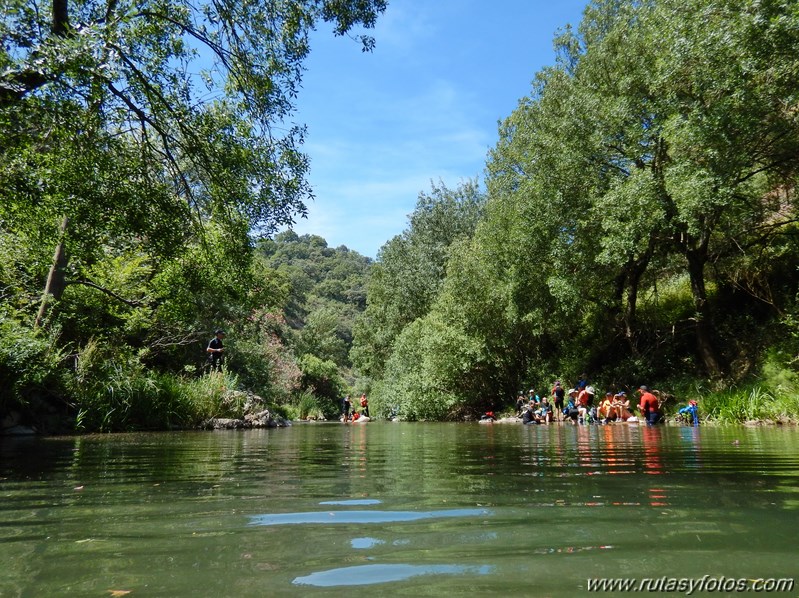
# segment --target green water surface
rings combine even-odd
[[[357,425],[298,424],[286,429],[218,432],[132,434],[52,439],[0,439],[0,596],[449,596],[470,595],[561,596],[588,595],[587,578],[642,578],[722,576],[741,578],[799,578],[797,531],[799,519],[799,430],[792,428],[596,426],[495,424],[370,423]]]

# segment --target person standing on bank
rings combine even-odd
[[[365,393],[360,397],[361,415],[366,416],[364,417],[369,417],[369,412],[368,401]]]
[[[206,351],[209,355],[208,358],[211,370],[216,372],[220,370],[224,360],[224,347],[223,340],[226,335],[223,329],[217,329],[215,332],[215,337],[210,340]]]

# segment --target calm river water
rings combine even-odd
[[[797,532],[799,521],[799,430],[792,428],[590,426],[586,427],[372,422],[366,425],[298,424],[286,429],[219,432],[133,434],[50,439],[0,439],[0,596],[307,596],[322,595],[453,596],[462,595],[567,596],[589,594],[588,578],[796,578],[798,583]]]

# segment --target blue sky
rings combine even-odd
[[[308,218],[297,220],[295,232],[321,235],[333,247],[344,245],[374,259],[383,244],[404,230],[420,192],[430,192],[432,181],[454,189],[463,180],[478,178],[482,182],[487,153],[498,140],[498,122],[511,114],[520,99],[530,92],[530,84],[536,72],[555,61],[552,42],[558,28],[578,24],[587,0],[389,0],[389,6],[372,33],[377,43],[374,53],[362,53],[358,44],[347,37],[336,38],[325,28],[314,34],[294,121],[309,126],[304,148],[311,160],[310,181],[316,198],[308,203]]]

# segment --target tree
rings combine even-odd
[[[210,219],[226,231],[225,244],[207,250],[226,253],[245,268],[250,233],[265,233],[305,212],[307,158],[299,151],[304,129],[289,122],[309,46],[308,33],[321,21],[331,22],[338,36],[359,25],[370,28],[386,6],[385,0],[317,0],[189,3],[184,0],[157,0],[140,4],[116,0],[53,0],[48,14],[26,0],[5,2],[0,25],[0,142],[4,174],[0,179],[2,225],[15,233],[32,226],[31,237],[55,239],[60,246],[37,321],[44,321],[48,295],[61,293],[71,273],[73,282],[84,281],[83,266],[106,248],[140,241],[162,258],[171,258],[189,238],[201,238]],[[366,51],[373,46],[371,37],[358,36]]]
[[[274,240],[266,240],[259,245],[259,251],[268,265],[287,277],[290,282],[290,291],[285,309],[288,321],[293,330],[293,348],[298,356],[310,354],[323,361],[331,361],[346,371],[350,368],[349,351],[352,344],[354,320],[365,307],[365,285],[371,265],[371,260],[343,246],[334,249],[329,247],[324,239],[316,235],[298,235],[292,231],[286,231],[275,236]]]
[[[546,244],[527,241],[533,263],[551,265],[547,282],[554,299],[565,308],[574,322],[586,322],[576,309],[594,304],[597,315],[621,313],[620,329],[634,355],[638,352],[636,306],[644,276],[655,259],[662,270],[650,274],[648,285],[677,271],[680,257],[694,300],[693,321],[698,355],[706,372],[716,377],[723,369],[712,334],[714,328],[705,266],[746,247],[769,243],[777,229],[785,231],[795,218],[795,193],[773,193],[777,189],[793,189],[797,166],[797,133],[795,77],[797,43],[795,14],[784,3],[678,2],[663,0],[655,3],[600,1],[589,6],[577,34],[567,31],[558,39],[559,63],[538,75],[534,92],[503,125],[501,139],[488,165],[490,202],[507,202],[512,196],[519,217],[534,235],[548,231]]]
[[[368,285],[366,310],[356,324],[352,360],[363,375],[379,378],[394,341],[405,326],[428,313],[445,278],[451,248],[456,242],[471,237],[481,216],[484,202],[483,193],[475,181],[468,181],[451,190],[442,184],[433,185],[430,194],[420,192],[414,212],[410,215],[408,228],[401,234],[388,241],[379,251],[377,262],[372,268]]]

